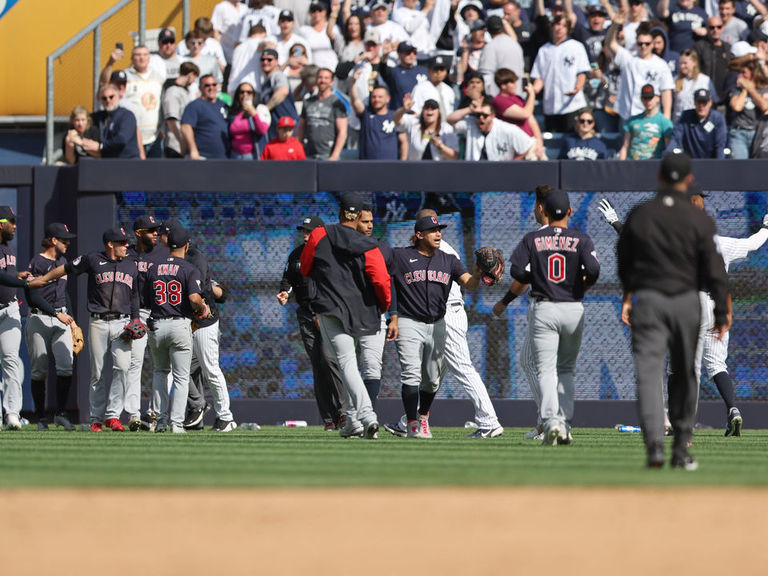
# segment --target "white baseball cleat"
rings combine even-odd
[[[555,446],[558,442],[562,434],[561,429],[559,424],[554,424],[546,431],[546,435],[543,441],[542,440],[542,445]]]

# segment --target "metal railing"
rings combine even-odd
[[[55,163],[55,155],[56,149],[54,141],[55,124],[54,107],[55,90],[54,85],[54,62],[81,41],[89,34],[93,34],[93,85],[92,94],[94,111],[98,108],[98,98],[99,80],[101,69],[101,30],[102,24],[114,16],[134,0],[119,0],[116,4],[90,23],[64,44],[48,56],[46,62],[46,164],[50,165]],[[147,0],[138,0],[138,40],[140,44],[144,44],[146,40],[146,14]],[[190,19],[190,0],[182,0],[183,22],[183,30],[185,34],[189,29]]]

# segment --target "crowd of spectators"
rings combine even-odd
[[[156,52],[137,44],[130,52],[130,66],[122,49],[115,48],[100,75],[99,111],[76,107],[62,145],[65,162],[74,163],[81,157],[153,158],[320,159],[456,160],[629,159],[659,158],[667,150],[683,150],[696,158],[751,158],[768,156],[768,8],[759,0],[649,0],[311,0],[221,0],[210,15],[198,18],[183,39],[168,27],[158,32]]]

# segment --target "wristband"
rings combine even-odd
[[[509,305],[517,296],[517,295],[510,291],[507,291],[501,301],[505,305]]]

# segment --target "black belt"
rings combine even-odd
[[[183,320],[188,319],[188,318],[180,316],[175,316],[171,317],[152,318],[153,321],[174,320]]]
[[[434,317],[436,316],[426,316],[422,317],[410,316],[405,317],[424,323],[429,324],[433,324],[441,319],[445,316]]]
[[[464,305],[460,302],[454,302],[449,305],[453,307],[459,307]]]
[[[112,312],[107,313],[92,313],[91,315],[92,319],[109,321],[121,319],[127,319],[129,315],[127,314],[118,313]]]
[[[30,308],[29,310],[31,314],[47,315],[47,313],[37,308]],[[67,311],[66,307],[60,307],[62,308],[58,308],[54,309],[56,313],[66,313]]]
[[[536,296],[532,298],[534,299],[534,301],[538,303],[539,302],[554,302],[553,300],[547,297],[541,296]]]

